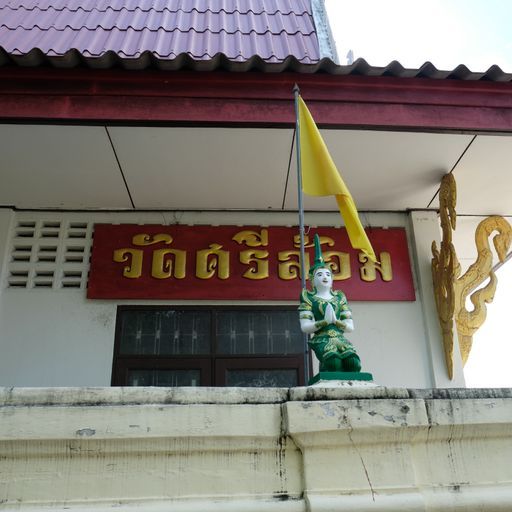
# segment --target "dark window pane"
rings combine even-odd
[[[177,313],[177,328],[174,334],[175,348],[171,353],[174,354],[186,354],[190,355],[197,354],[206,354],[210,353],[210,313],[199,311],[181,311]]]
[[[274,311],[270,310],[260,311],[255,310],[247,312],[238,311],[224,312],[218,312],[216,324],[217,352],[221,354],[294,354],[303,352],[303,336],[301,332],[297,311]]]
[[[160,314],[160,349],[159,353],[164,355],[177,353],[176,344],[178,329],[177,311],[162,311]]]
[[[298,385],[297,372],[295,369],[260,369],[256,370],[248,369],[235,369],[226,371],[226,386],[241,387],[293,387]]]
[[[301,331],[297,313],[294,311],[276,311],[270,318],[270,336],[272,344],[268,353],[277,354],[286,354],[299,353],[303,351],[303,335]]]
[[[121,353],[126,354],[133,354],[137,353],[137,318],[136,314],[130,315],[123,314],[121,324]]]
[[[297,356],[303,354],[303,339],[296,309],[243,309],[203,308],[199,309],[135,308],[119,308],[118,341],[112,382],[117,385],[160,386],[186,386],[218,384],[232,386],[267,386],[292,387],[303,381],[296,368],[301,364]],[[212,319],[216,328],[212,334]]]
[[[155,354],[157,350],[156,325],[157,316],[152,312],[149,311],[145,312],[140,312],[136,315],[138,319],[137,328],[138,353],[145,354]]]
[[[168,387],[185,386],[200,386],[200,370],[158,370],[144,369],[142,370],[129,370],[127,386],[164,386]]]
[[[244,318],[237,318],[239,312],[221,312],[217,313],[216,330],[217,352],[224,354],[244,354],[249,353],[249,347],[248,328],[244,324]]]
[[[124,355],[132,354],[149,355],[187,355],[210,354],[210,312],[204,311],[145,311],[127,310],[122,312],[120,353]]]

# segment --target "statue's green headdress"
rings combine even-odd
[[[309,277],[311,284],[313,281],[314,273],[320,268],[325,268],[330,270],[330,267],[324,262],[322,254],[319,235],[315,234],[314,240],[315,256],[314,264],[310,267],[309,272]]]

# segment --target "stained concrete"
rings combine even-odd
[[[28,511],[45,509],[85,511],[130,510],[192,512],[209,510],[325,512],[335,510],[368,511],[509,511],[512,500],[512,398],[510,389],[452,389],[418,390],[397,388],[348,386],[339,388],[258,389],[254,388],[5,388],[0,390],[0,501],[2,510]]]

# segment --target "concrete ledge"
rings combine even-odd
[[[140,500],[136,499],[130,500],[120,500],[114,503],[110,501],[96,500],[91,500],[68,502],[64,504],[58,504],[54,502],[22,503],[19,508],[12,508],[7,505],[2,506],[2,510],[22,510],[26,512],[56,511],[89,512],[176,512],[302,512],[307,512],[306,503],[302,497],[276,496],[272,499],[263,499],[226,496],[221,498],[214,496],[204,499],[196,499],[192,498],[177,500],[168,499],[164,500],[147,498]]]
[[[382,386],[366,387],[353,383],[352,386],[337,388],[326,387],[266,388],[228,388],[188,387],[176,388],[147,387],[35,388],[0,388],[0,406],[83,406],[161,404],[277,404],[291,401],[343,400],[370,399],[422,399],[426,400],[461,399],[512,398],[512,388],[466,389],[467,388],[425,389],[388,388]]]
[[[291,388],[289,394],[289,400],[294,401],[310,401],[343,400],[374,399],[391,399],[410,398],[409,390],[402,388],[389,388],[381,386],[369,387],[353,385],[351,386],[337,388],[327,387],[301,387]]]
[[[41,510],[105,511],[110,510],[179,511],[286,511],[309,512],[339,510],[364,511],[509,511],[512,500],[512,397],[510,390],[420,390],[374,387],[267,389],[243,388],[32,388],[2,389],[0,398],[0,507],[6,511]]]
[[[243,437],[248,438],[267,437],[278,438],[281,433],[281,412],[279,404],[166,404],[142,404],[138,405],[83,406],[19,407],[8,406],[1,409],[0,440],[51,440],[80,439],[84,440],[117,439],[192,438],[218,438]]]
[[[110,405],[170,404],[241,404],[284,403],[288,398],[289,388],[228,388],[188,387],[174,388],[152,387],[123,387],[69,388],[0,388],[0,406],[50,406],[54,405],[75,406],[89,405],[93,406]]]

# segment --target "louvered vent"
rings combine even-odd
[[[89,263],[93,223],[62,220],[19,220],[13,234],[7,284],[8,288],[22,288],[31,289],[40,288],[53,289],[76,288],[85,288]]]

